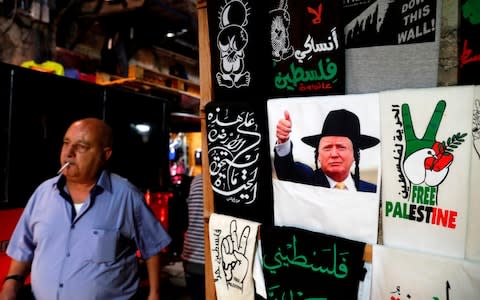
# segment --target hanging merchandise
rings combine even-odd
[[[181,184],[185,175],[188,174],[188,161],[186,139],[184,133],[178,133],[173,140],[170,140],[169,149],[170,170],[171,182],[176,185]]]
[[[473,84],[480,84],[480,40],[479,36],[480,28],[480,0],[460,0],[460,8],[459,15],[460,21],[458,35],[459,33],[459,55],[458,84],[464,85]]]
[[[380,122],[378,94],[372,94],[307,97],[296,97],[272,99],[267,102],[270,152],[272,168],[275,225],[294,226],[310,230],[371,243],[377,243],[378,224],[380,172]],[[336,183],[342,183],[346,189],[340,190],[335,188]]]
[[[220,103],[210,102],[205,107],[207,131],[207,143],[209,164],[208,168],[210,175],[212,188],[214,195],[215,211],[222,214],[233,215],[247,219],[269,224],[272,222],[271,186],[270,165],[267,152],[268,148],[265,130],[264,118],[259,112],[248,105],[239,103]]]
[[[473,148],[472,137],[472,112],[474,100],[474,88],[469,86],[423,89],[409,89],[380,92],[382,141],[382,217],[384,245],[394,247],[459,258],[464,258],[467,240],[467,229],[469,221],[469,206],[471,201],[479,201],[470,197],[470,185],[478,186],[478,182],[471,182],[471,173],[472,159],[479,159],[472,155]],[[471,234],[478,246],[478,234]]]
[[[393,89],[427,87],[437,87],[438,74],[442,0],[424,0],[420,1],[408,0],[399,1],[383,0],[366,0],[364,1],[344,1],[343,9],[346,50],[345,54],[346,94],[377,92]]]
[[[469,190],[470,196],[468,224],[467,231],[466,254],[466,258],[475,261],[480,262],[480,236],[476,233],[480,232],[480,189],[477,183],[480,182],[480,86],[474,86],[474,97],[472,129],[473,147],[471,154],[470,173],[470,185]]]
[[[270,42],[272,70],[269,85],[272,97],[281,97],[307,95],[328,95],[345,93],[345,54],[342,20],[342,1],[329,0],[318,2],[301,2],[290,0],[277,0],[272,2],[269,10]]]
[[[373,260],[372,299],[389,299],[393,300],[414,299],[431,299],[435,300],[446,299],[476,300],[480,294],[480,263],[466,260],[447,258],[449,257],[439,256],[387,247],[379,245],[375,245],[373,249]]]
[[[211,214],[209,222],[209,236],[211,243],[210,256],[212,260],[212,270],[214,278],[216,292],[218,300],[253,300],[255,296],[253,277],[253,266],[255,250],[257,243],[257,234],[259,223],[221,214]]]
[[[365,243],[350,240],[291,227],[275,227],[261,226],[260,233],[263,273],[265,280],[267,299],[330,299],[334,300],[357,299],[359,284],[364,278],[365,272],[363,259]]]
[[[265,1],[242,0],[210,0],[208,4],[208,18],[209,22],[212,75],[212,81],[213,93],[217,101],[226,101],[230,102],[239,101],[245,102],[264,101],[263,97],[257,98],[263,94],[268,83],[267,74],[270,66],[268,52],[268,47],[265,43],[268,39],[268,29],[265,21],[268,17]],[[258,97],[251,97],[254,93]]]

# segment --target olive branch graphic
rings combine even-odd
[[[467,136],[467,133],[460,134],[462,133],[459,132],[448,138],[446,142],[442,140],[442,144],[445,150],[445,153],[451,153],[459,146],[465,141],[465,136]]]

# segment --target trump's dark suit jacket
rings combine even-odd
[[[314,170],[307,165],[293,160],[292,152],[281,158],[275,151],[274,162],[275,169],[278,179],[290,181],[298,183],[307,184],[325,187],[330,187],[329,183],[326,176],[321,169]],[[358,191],[376,193],[376,185],[365,181],[360,180],[358,186]]]

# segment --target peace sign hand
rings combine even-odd
[[[232,220],[230,224],[230,235],[223,238],[221,247],[222,257],[222,265],[227,283],[236,287],[243,288],[243,282],[248,271],[248,260],[245,254],[247,246],[247,242],[250,232],[250,227],[246,226],[243,230],[239,240],[237,233],[237,224],[236,220]]]

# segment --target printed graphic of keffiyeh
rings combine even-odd
[[[224,215],[214,213],[210,216],[209,225],[209,232],[210,246],[214,281],[218,300],[245,300],[254,299],[255,294],[252,274],[257,234],[259,223]]]

